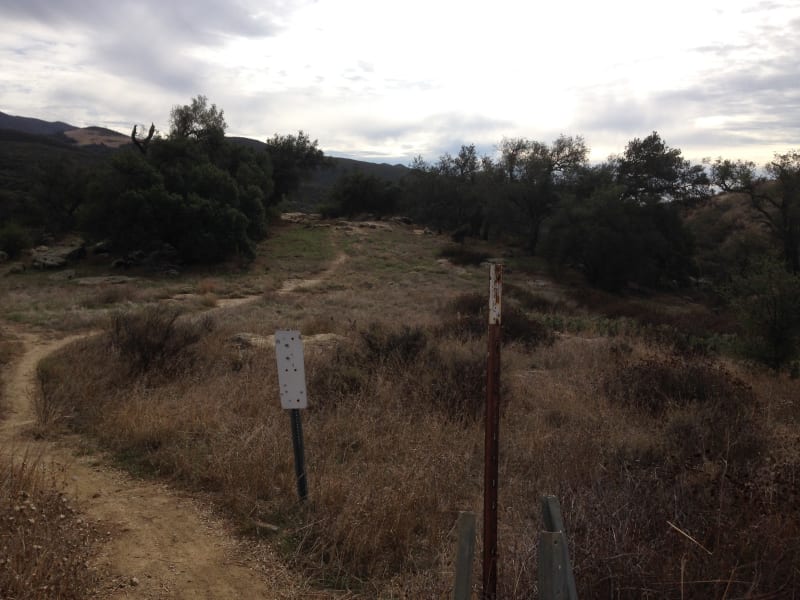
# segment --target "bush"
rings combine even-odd
[[[561,300],[552,300],[542,295],[532,292],[524,287],[510,283],[503,283],[503,294],[512,299],[519,304],[521,308],[541,313],[570,312],[569,308]]]
[[[443,334],[451,334],[464,338],[476,338],[486,334],[488,327],[488,299],[485,295],[477,293],[470,293],[460,295],[447,304],[442,311],[443,323],[439,330]],[[520,343],[529,349],[542,345],[551,345],[555,338],[552,330],[536,319],[530,318],[512,302],[505,301],[502,308],[502,328],[504,341]]]
[[[428,343],[427,334],[419,327],[404,326],[399,330],[392,330],[373,322],[366,331],[361,332],[361,336],[366,349],[368,359],[376,362],[395,361],[402,363],[407,363],[417,358]]]
[[[734,279],[726,292],[743,326],[743,340],[742,351],[748,356],[778,370],[800,354],[800,274],[789,273],[782,264],[775,261],[764,260],[757,263],[748,275]]]
[[[757,458],[762,433],[754,418],[756,397],[752,389],[721,366],[706,357],[673,354],[667,357],[652,357],[633,362],[621,361],[603,383],[604,391],[611,401],[663,420],[667,445],[666,453],[682,461],[694,461],[708,458],[717,459],[734,455],[746,462]]]
[[[31,236],[27,230],[21,226],[15,223],[8,223],[0,228],[0,249],[6,252],[10,258],[14,258],[18,256],[22,250],[29,248],[32,244]]]
[[[416,413],[433,409],[441,413],[450,421],[467,422],[478,418],[482,413],[486,391],[486,364],[485,349],[450,340],[432,338],[423,328],[404,326],[399,329],[375,323],[360,333],[360,339],[352,345],[339,346],[332,358],[328,356],[323,364],[314,363],[309,367],[310,394],[319,399],[314,406],[324,408],[365,396],[376,397],[384,385],[403,402],[403,407]]]
[[[112,315],[110,332],[112,346],[127,364],[132,374],[140,374],[151,370],[159,372],[170,372],[176,370],[180,358],[186,358],[190,347],[198,342],[202,337],[213,329],[213,322],[208,319],[197,321],[178,321],[180,313],[178,309],[156,304],[137,311],[118,312]]]
[[[681,407],[693,404],[723,403],[730,411],[740,412],[751,405],[754,400],[754,394],[750,388],[722,367],[703,357],[674,354],[665,358],[652,357],[633,362],[620,362],[604,382],[604,390],[611,400],[656,416],[663,414],[671,405]]]
[[[461,246],[447,246],[438,251],[438,256],[447,259],[452,263],[456,265],[473,265],[471,266],[479,265],[488,260],[490,256],[488,253],[471,250]]]

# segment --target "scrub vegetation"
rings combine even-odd
[[[348,255],[335,273],[312,287],[267,294],[245,306],[180,314],[156,304],[127,306],[113,311],[105,332],[63,349],[40,364],[38,377],[47,411],[111,452],[120,465],[143,476],[163,478],[182,487],[207,493],[242,531],[280,549],[283,559],[322,590],[348,590],[357,597],[442,597],[452,585],[455,521],[459,510],[481,512],[486,338],[482,319],[487,274],[484,266],[443,265],[437,258],[448,242],[437,236],[415,235],[411,226],[393,225],[389,230],[294,226],[280,230],[287,235],[321,236]],[[800,514],[795,496],[800,463],[797,380],[679,340],[700,308],[677,296],[626,297],[585,294],[535,273],[512,270],[507,274],[501,429],[500,597],[529,598],[536,590],[536,538],[541,525],[538,496],[554,493],[561,501],[581,597],[728,597],[795,593],[798,589]],[[305,505],[297,501],[288,416],[279,407],[273,349],[236,342],[242,330],[265,336],[279,328],[299,328],[305,335],[336,334],[305,346],[310,408],[303,413],[310,497]],[[480,242],[476,250],[494,256],[499,248]]]
[[[0,281],[3,324],[38,336],[77,331],[86,335],[39,362],[36,374],[37,435],[80,434],[87,446],[107,453],[118,467],[195,493],[225,516],[241,535],[278,552],[281,560],[323,597],[442,598],[452,593],[455,525],[459,511],[482,512],[488,261],[505,263],[500,454],[499,598],[535,598],[540,495],[553,494],[560,499],[580,598],[790,598],[800,594],[800,273],[800,153],[786,151],[760,171],[751,163],[722,159],[695,166],[653,132],[599,165],[588,164],[588,145],[577,135],[544,142],[521,138],[503,138],[494,157],[479,157],[470,144],[431,163],[418,156],[402,178],[388,181],[374,174],[345,173],[317,207],[324,214],[277,216],[326,158],[305,133],[274,137],[259,145],[226,139],[223,112],[201,96],[173,110],[169,135],[135,136],[136,144],[107,156],[93,151],[69,167],[61,143],[51,139],[46,156],[62,166],[18,171],[0,149],[1,245],[12,266]],[[90,547],[64,497],[34,459],[9,455],[0,462],[0,519],[13,524],[0,542],[2,569],[0,596],[16,597],[57,586],[61,597],[80,597],[93,575],[80,567]],[[310,495],[306,503],[297,500],[288,414],[280,409],[272,336],[276,329],[299,329],[305,337],[310,408],[303,413]],[[105,248],[57,273],[33,270],[29,246],[76,230]],[[7,375],[16,350],[4,341],[0,354]],[[11,136],[29,152],[36,152],[34,136]],[[108,252],[126,273],[108,277]],[[58,560],[58,581],[44,576]]]

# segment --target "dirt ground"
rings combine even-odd
[[[97,595],[102,598],[299,598],[307,596],[277,559],[269,560],[261,547],[256,558],[247,554],[245,547],[234,538],[222,523],[190,496],[168,489],[165,485],[135,479],[106,465],[95,455],[80,453],[80,439],[76,436],[67,436],[54,440],[37,440],[29,433],[35,419],[31,402],[36,364],[44,357],[81,336],[74,336],[51,341],[30,333],[21,333],[24,352],[13,365],[7,380],[8,417],[0,428],[0,447],[11,448],[16,455],[40,456],[42,463],[52,466],[67,483],[67,491],[74,496],[86,517],[98,522],[109,534],[98,555],[95,566],[108,575]]]
[[[36,456],[67,482],[67,492],[75,498],[82,513],[106,532],[94,566],[104,574],[102,586],[96,593],[97,598],[188,599],[211,599],[246,598],[291,599],[332,597],[323,591],[310,589],[300,578],[295,577],[263,543],[256,547],[238,539],[196,498],[153,481],[136,479],[108,465],[100,455],[85,452],[85,444],[78,435],[64,435],[54,439],[36,439],[32,432],[36,423],[33,405],[36,366],[47,355],[76,340],[94,334],[89,332],[56,339],[15,326],[12,333],[22,344],[21,354],[10,366],[5,378],[6,418],[0,425],[0,448],[8,449],[16,456]],[[332,275],[347,257],[341,253],[317,279],[289,279],[278,293],[313,287]],[[217,305],[222,308],[239,305],[256,298],[240,298]]]

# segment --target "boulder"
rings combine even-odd
[[[55,246],[40,246],[34,249],[31,254],[32,258],[32,266],[41,269],[51,269],[62,268],[70,261],[78,260],[86,256],[86,248],[83,240],[77,240],[72,243]]]
[[[67,265],[67,260],[65,256],[57,254],[42,252],[37,252],[33,257],[32,266],[39,269],[54,269],[61,268]]]

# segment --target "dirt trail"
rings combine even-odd
[[[279,289],[276,290],[277,294],[287,294],[301,290],[306,290],[318,286],[331,277],[338,269],[346,261],[348,257],[345,253],[340,253],[336,257],[323,272],[320,273],[317,277],[305,279],[301,278],[293,278],[285,280]],[[263,294],[254,294],[241,297],[233,298],[221,298],[216,300],[215,309],[219,309],[230,308],[240,306],[263,299]],[[173,296],[171,300],[185,300],[196,299],[200,295],[193,293],[184,293]]]
[[[278,291],[279,294],[284,294],[315,287],[319,285],[332,276],[336,271],[347,259],[346,253],[339,253],[326,269],[315,278],[305,279],[290,279],[286,280]]]
[[[75,336],[53,341],[28,333],[19,333],[25,351],[6,375],[7,420],[0,426],[0,449],[12,449],[18,457],[25,452],[42,457],[43,463],[63,472],[70,492],[74,494],[83,513],[110,532],[110,540],[101,547],[96,566],[110,575],[99,594],[100,598],[271,599],[313,597],[276,559],[260,551],[258,560],[245,556],[242,548],[221,523],[189,496],[150,481],[140,481],[102,464],[97,456],[77,455],[79,436],[64,436],[57,441],[35,440],[27,432],[34,420],[32,401],[35,367],[43,357],[82,336]]]

